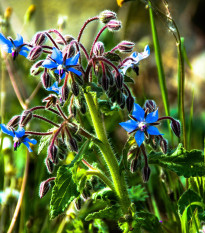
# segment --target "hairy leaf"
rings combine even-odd
[[[123,215],[121,211],[121,209],[119,205],[113,205],[109,207],[107,207],[104,209],[97,212],[92,212],[94,213],[88,214],[88,216],[84,219],[87,221],[89,221],[95,219],[101,219],[105,218],[106,219],[117,220]]]
[[[77,190],[77,186],[73,180],[72,178],[72,174],[68,167],[64,166],[61,166],[58,170],[56,179],[55,180],[55,184],[52,190],[52,193],[50,205],[51,210],[50,214],[52,219],[54,218],[63,212],[67,207],[79,194],[79,192]]]
[[[149,157],[149,164],[157,164],[172,171],[177,173],[177,175],[187,177],[185,178],[200,176],[204,176],[205,172],[204,157],[201,151],[195,149],[190,151],[186,151],[182,146],[183,145],[179,144],[177,149],[173,152],[172,153],[164,154],[160,152],[151,152],[148,157]]]
[[[43,149],[48,145],[52,136],[53,135],[46,135],[48,136],[41,137],[41,138],[38,149],[38,154],[40,154]]]
[[[117,62],[121,60],[120,56],[115,53],[109,52],[108,51],[105,55],[106,58],[113,62],[117,61],[115,62]]]

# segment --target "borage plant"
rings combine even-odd
[[[0,34],[0,43],[4,51],[12,54],[14,60],[21,55],[32,61],[42,58],[34,63],[31,68],[31,75],[36,76],[40,75],[42,84],[49,94],[42,100],[45,104],[41,106],[35,106],[12,118],[7,125],[1,124],[1,130],[14,138],[14,151],[23,143],[31,153],[31,144],[37,144],[39,148],[38,152],[43,154],[43,149],[47,147],[47,155],[45,159],[45,165],[49,174],[56,174],[41,183],[39,193],[41,199],[52,189],[50,205],[50,215],[52,219],[65,212],[75,228],[75,219],[81,220],[86,225],[86,220],[90,224],[97,224],[95,220],[99,219],[101,225],[107,222],[116,222],[123,232],[133,231],[137,232],[146,221],[148,216],[136,205],[138,201],[146,199],[146,195],[141,187],[137,186],[140,178],[136,179],[136,171],[141,171],[144,183],[148,181],[151,173],[149,163],[156,164],[156,155],[162,156],[161,166],[163,166],[163,154],[168,154],[168,142],[157,128],[162,120],[171,120],[171,128],[176,136],[180,137],[180,122],[170,117],[158,117],[158,108],[154,100],[146,100],[142,108],[135,101],[128,84],[134,81],[125,74],[129,68],[133,69],[139,76],[139,62],[150,55],[150,49],[148,44],[141,53],[135,52],[129,56],[122,58],[120,53],[131,53],[135,45],[132,41],[122,41],[107,52],[103,43],[99,41],[101,34],[106,30],[113,32],[121,29],[121,22],[116,19],[116,13],[105,10],[98,16],[89,19],[85,22],[76,39],[68,35],[63,35],[57,30],[53,29],[37,33],[30,42],[23,42],[23,38],[19,34],[16,40]],[[111,145],[105,123],[107,119],[117,127],[122,126],[128,133],[129,138],[122,151],[117,154]],[[92,21],[100,21],[103,25],[96,37],[89,52],[80,41],[86,27]],[[48,123],[51,127],[45,132],[30,131],[23,128],[36,119]],[[131,119],[122,123],[119,115],[120,110]],[[147,157],[147,146],[155,151],[162,150],[157,154],[153,152]],[[137,187],[142,195],[137,199],[133,187]],[[175,152],[179,156],[186,152],[180,148]],[[115,232],[117,224],[110,225],[110,231]],[[76,157],[69,163],[66,159],[72,155]],[[156,225],[159,231],[161,227],[157,220]],[[42,115],[38,115],[36,111],[42,111]],[[38,140],[29,139],[30,135]]]

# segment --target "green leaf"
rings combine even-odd
[[[186,207],[193,202],[201,202],[202,199],[201,198],[197,193],[190,189],[189,189],[183,193],[178,202],[178,208],[180,215],[182,215]]]
[[[134,186],[129,189],[128,190],[129,195],[130,199],[134,202],[141,201],[145,201],[146,199],[147,198],[148,198],[147,192],[145,191],[144,187],[140,186],[142,185],[136,185],[138,186]]]
[[[88,214],[88,216],[84,219],[87,221],[89,221],[95,219],[104,219],[117,220],[121,217],[122,217],[123,214],[119,205],[115,204],[117,205],[113,205],[97,212],[95,212]]]
[[[126,75],[122,76],[124,77],[124,82],[134,83],[134,80],[130,77]]]
[[[41,137],[38,149],[38,154],[40,154],[43,149],[48,145],[52,136],[53,135],[46,135],[48,136]]]
[[[67,207],[79,194],[79,192],[77,190],[77,186],[73,180],[72,178],[72,174],[68,167],[66,166],[61,166],[58,170],[56,179],[55,180],[55,184],[52,190],[52,194],[50,204],[51,211],[50,214],[52,219],[64,212],[64,211]]]
[[[157,164],[172,171],[177,173],[177,175],[186,177],[187,178],[191,177],[204,176],[205,172],[204,157],[201,151],[195,149],[190,151],[186,151],[182,146],[183,145],[179,144],[177,149],[173,152],[166,154],[164,154],[160,152],[151,152],[148,157],[149,159],[149,164]]]
[[[105,57],[111,61],[113,62],[117,62],[121,60],[120,56],[115,53],[110,52],[106,52],[108,53],[105,53]]]

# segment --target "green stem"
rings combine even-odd
[[[184,39],[180,37],[180,41],[179,39],[177,46],[178,52],[178,113],[180,120],[182,123],[182,131],[184,148],[186,148],[186,134],[185,119],[184,102],[184,84],[185,80],[184,71],[184,60],[182,52],[184,41]]]
[[[156,28],[155,21],[152,8],[151,2],[149,0],[149,11],[151,27],[152,32],[153,42],[155,52],[155,56],[158,73],[159,82],[162,96],[164,106],[166,115],[169,116],[169,106],[167,90],[166,86],[164,70],[163,68],[160,47]]]
[[[95,170],[88,170],[86,173],[86,175],[91,175],[99,177],[111,190],[115,191],[115,186],[114,188],[113,183],[110,181],[111,180],[107,178],[103,173],[98,170],[94,169]]]
[[[92,96],[90,93],[84,93],[85,97],[89,110],[95,130],[96,134],[98,138],[102,143],[99,144],[100,149],[106,162],[110,172],[112,178],[115,191],[119,199],[122,209],[123,213],[126,214],[131,203],[129,198],[125,181],[123,174],[120,173],[118,162],[110,145],[108,139],[106,135],[106,132],[100,114],[97,109],[97,105],[96,105]]]

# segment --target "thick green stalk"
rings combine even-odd
[[[84,93],[85,97],[89,110],[94,127],[96,134],[98,138],[102,143],[99,144],[100,149],[103,155],[109,169],[112,179],[114,185],[115,191],[120,201],[123,213],[126,214],[131,203],[130,202],[124,176],[120,172],[118,162],[110,145],[108,140],[101,116],[94,101],[93,96],[89,93]]]
[[[149,11],[151,28],[153,40],[153,43],[155,52],[155,56],[158,73],[159,82],[162,96],[164,106],[166,115],[169,116],[169,106],[167,90],[166,85],[164,71],[162,63],[162,60],[160,48],[155,22],[154,16],[150,0],[149,2]]]

